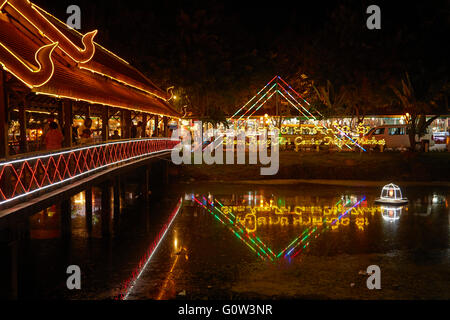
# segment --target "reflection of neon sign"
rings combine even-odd
[[[334,224],[339,223],[339,221],[356,207],[363,201],[365,200],[365,196],[361,199],[357,203],[347,210],[329,225],[324,226],[321,230],[315,237],[316,238],[322,234],[322,233],[330,228],[330,225],[332,228]],[[312,234],[318,230],[317,226],[316,229],[315,227],[312,231],[297,244],[285,254],[285,257],[287,257],[298,247],[302,244],[305,239],[309,238]],[[299,253],[309,245],[309,240],[305,245],[301,246],[299,250],[297,250],[293,255],[292,253],[292,257],[296,257]]]
[[[355,203],[352,207],[348,208],[339,204],[341,200],[333,207],[339,209],[340,215],[331,219],[318,217],[315,224],[308,223],[309,226],[285,248],[275,255],[271,249],[262,242],[260,238],[255,236],[256,226],[260,224],[258,220],[265,217],[256,218],[257,211],[258,212],[287,212],[295,219],[295,214],[287,210],[282,210],[275,206],[270,207],[264,206],[261,199],[261,206],[225,206],[217,200],[210,201],[203,197],[203,201],[199,201],[196,197],[192,196],[193,200],[205,209],[224,225],[263,260],[267,257],[272,261],[282,256],[286,258],[291,256],[295,257],[301,251],[308,246],[312,236],[316,238],[321,235],[324,231],[330,229],[334,230],[340,225],[349,225],[350,219],[347,215],[357,211],[356,215],[366,212],[376,213],[376,208],[358,208],[363,201],[365,201],[365,197]],[[358,217],[356,223],[359,229],[363,230],[365,225],[369,225],[367,219]],[[278,213],[277,225],[286,225],[287,217],[280,217]],[[233,208],[241,209],[241,213],[233,214]],[[250,213],[246,213],[246,209],[250,209]],[[220,210],[215,204],[219,204]]]
[[[336,220],[339,214],[345,210],[345,206],[339,204],[340,200],[337,204],[331,207],[309,206],[280,206],[264,204],[257,206],[222,206],[223,213],[236,212],[236,221],[240,222],[246,227],[248,232],[256,232],[258,227],[271,225],[286,226],[321,226],[324,224],[330,223]],[[369,223],[365,215],[374,215],[381,212],[380,207],[355,207],[351,212],[351,216],[355,216],[355,222],[359,229],[363,230]],[[350,217],[345,217],[332,226],[332,230],[336,229],[340,226],[349,226],[350,221]]]
[[[224,225],[240,240],[245,244],[263,260],[267,259],[266,257],[273,261],[273,252],[257,237],[251,236],[243,226],[238,222],[232,220],[224,213],[219,209],[211,202],[207,201],[205,197],[203,197],[203,203],[194,197],[192,199],[208,211],[207,212],[213,215],[215,219],[216,219]],[[211,209],[206,206],[206,202],[214,209],[222,215],[220,216],[214,213]],[[219,201],[216,202],[221,205]],[[266,250],[263,248],[265,246]]]

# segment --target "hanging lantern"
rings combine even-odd
[[[389,184],[384,186],[382,189],[380,198],[376,199],[375,202],[382,203],[386,203],[400,205],[408,203],[408,199],[407,198],[403,198],[401,190],[398,186],[392,183]]]

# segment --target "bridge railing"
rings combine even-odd
[[[7,161],[0,162],[0,208],[5,207],[8,203],[13,204],[31,195],[40,193],[49,188],[64,184],[100,170],[136,159],[143,158],[172,150],[180,141],[168,138],[144,138],[122,141],[116,141],[78,147],[73,149],[59,150]]]

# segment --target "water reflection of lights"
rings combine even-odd
[[[266,202],[263,206],[223,206],[222,210],[226,213],[233,211],[236,212],[237,221],[242,223],[246,227],[248,232],[256,232],[259,226],[273,225],[284,226],[320,226],[332,220],[337,218],[340,213],[342,213],[349,204],[357,202],[357,198],[353,200],[343,198],[333,206],[316,206],[312,205],[308,206],[304,205],[300,206],[282,206],[270,205]],[[355,218],[355,222],[359,230],[364,230],[369,223],[366,216],[382,212],[379,206],[367,206],[367,201],[363,200],[360,205],[352,210],[351,215]],[[331,229],[335,230],[341,226],[349,226],[350,218],[348,217],[338,221]]]
[[[203,197],[203,202],[199,201],[195,196],[194,201],[204,208],[209,213],[213,215],[215,219],[222,223],[224,225],[240,240],[246,245],[254,252],[263,260],[267,258],[273,261],[275,255],[273,253],[260,239],[249,234],[244,226],[235,220],[230,219],[227,214],[223,213],[217,206],[214,206],[214,202],[207,202],[205,197]],[[214,209],[221,215],[214,214]],[[230,215],[235,219],[235,214],[234,216],[231,212]],[[212,210],[206,205],[208,204],[211,206]],[[222,204],[218,201],[215,201],[220,205]]]
[[[176,253],[178,250],[178,239],[177,234],[175,229],[174,234],[175,234],[174,237],[174,249]]]
[[[400,219],[400,216],[402,212],[403,207],[397,207],[381,206],[382,216],[385,221],[393,222]]]
[[[80,192],[80,193],[74,196],[74,203],[79,204],[83,204],[84,206],[85,202],[84,192]]]
[[[167,290],[168,284],[170,280],[173,273],[173,271],[178,262],[179,259],[182,254],[183,250],[184,252],[187,252],[187,251],[184,247],[176,254],[176,257],[170,269],[158,296],[156,300],[161,300]],[[188,256],[187,253],[185,255],[185,259],[188,260]]]
[[[119,298],[123,300],[127,300],[135,285],[151,260],[154,254],[157,250],[159,246],[176,217],[181,210],[183,201],[181,197],[167,222],[163,227],[158,235],[154,241],[150,246],[144,258],[141,259],[137,268],[132,274],[131,278],[124,282]]]
[[[434,194],[433,193],[432,200],[432,204],[437,204],[446,203],[446,197],[442,195]]]
[[[319,238],[317,237],[324,233],[323,232],[327,230],[339,221],[356,207],[360,205],[365,199],[365,195],[364,197],[351,207],[348,209],[329,225],[324,225],[326,226],[322,227],[319,233],[315,235],[315,238]],[[306,236],[308,237],[303,238],[299,244],[298,244],[287,253],[286,252],[285,257],[289,257],[296,247],[300,246],[300,247],[292,256],[292,257],[296,257],[299,253],[309,245],[310,241],[308,241],[305,245],[301,246],[301,243],[306,239],[310,237],[318,228],[317,227]]]
[[[272,262],[282,256],[286,258],[295,257],[304,249],[308,246],[312,238],[316,238],[326,230],[330,229],[335,229],[340,222],[345,219],[350,219],[344,217],[362,205],[367,205],[365,196],[358,201],[356,197],[349,198],[345,204],[340,207],[344,212],[327,224],[327,218],[319,224],[321,225],[312,225],[306,229],[285,248],[275,255],[269,247],[262,242],[260,238],[256,236],[254,230],[246,228],[245,220],[239,219],[238,214],[233,214],[230,206],[224,206],[221,202],[216,199],[213,201],[208,201],[204,196],[201,202],[194,195],[193,200],[200,205],[215,217],[218,221],[227,226],[229,230],[233,232],[236,236],[262,259],[269,258]],[[359,229],[363,228],[364,224],[368,224],[363,221],[357,224]],[[356,201],[350,208],[346,207],[352,200]],[[341,198],[335,206],[336,208],[343,199]],[[220,210],[214,203],[215,201],[220,206]],[[217,215],[214,211],[218,211]],[[237,228],[238,232],[233,228]],[[252,212],[255,214],[256,210]],[[259,208],[260,206],[254,207]]]

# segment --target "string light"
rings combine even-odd
[[[83,38],[81,40],[84,46],[84,50],[79,48],[66,36],[44,16],[44,13],[53,18],[64,25],[65,24],[39,7],[26,0],[13,0],[11,1],[5,1],[0,5],[0,10],[4,10],[5,6],[9,6],[17,12],[39,31],[40,34],[57,45],[52,44],[44,46],[37,51],[36,54],[48,46],[56,46],[69,56],[76,62],[80,63],[78,67],[101,75],[146,93],[167,102],[169,99],[156,93],[99,71],[83,65],[91,61],[95,53],[95,45],[99,46],[102,50],[127,64],[127,62],[111,52],[92,41],[98,31],[96,30],[87,33],[83,35],[77,31],[73,30]],[[1,62],[3,68],[14,75],[28,87],[33,88],[43,86],[51,79],[54,72],[54,66],[50,55],[54,48],[50,51],[47,64],[51,65],[51,74],[41,73],[46,75],[45,79],[36,83],[31,80],[36,79],[36,75],[39,75],[39,71],[49,69],[40,65],[40,60],[36,59],[39,65],[38,72],[29,68],[23,61],[3,45],[0,44],[2,49],[11,55],[12,54],[25,68],[27,66],[33,77],[28,76],[16,68],[11,68]],[[113,104],[76,97],[68,97],[61,95],[41,92],[36,93],[45,94],[51,96],[64,97],[78,101],[85,101],[89,103],[104,104],[116,107],[142,111],[142,109],[132,108],[128,106]],[[48,34],[53,32],[52,37]],[[172,116],[178,119],[180,117]],[[53,41],[58,38],[57,42]]]
[[[235,116],[244,108],[255,98],[266,88],[275,80],[277,76],[275,76],[272,80],[267,83],[259,92],[255,95],[242,107],[233,115],[232,115],[230,119],[231,119]]]
[[[0,186],[0,195],[6,200],[0,201],[0,206],[9,202],[35,193],[46,189],[81,177],[85,175],[113,165],[136,159],[169,151],[180,141],[172,139],[153,139],[138,139],[131,141],[124,141],[105,143],[97,145],[78,148],[66,151],[59,152],[38,156],[31,157],[24,159],[19,159],[0,163],[0,178],[7,167],[11,168],[17,177],[17,181],[13,191],[13,194],[9,197],[5,195],[4,191]],[[142,147],[138,150],[143,153],[133,156],[131,156],[91,168],[90,170],[88,165],[86,171],[82,171],[78,163],[74,171],[81,171],[77,174],[72,175],[66,167],[62,175],[57,168],[53,180],[56,179],[56,172],[59,172],[59,181],[52,181],[47,185],[43,185],[47,180],[43,180],[40,184],[36,179],[35,175],[40,165],[44,166],[42,159],[49,158],[46,166],[50,165],[51,159],[59,165],[62,155],[69,154],[68,160],[72,156],[77,159],[75,153],[80,152],[77,162],[81,159],[82,155],[81,151],[92,149],[98,153],[102,148],[105,153],[106,148],[110,146],[115,146],[121,144],[138,144],[141,142],[148,144],[153,141],[156,142],[152,147],[162,148],[160,150],[145,152]],[[29,187],[26,189],[21,180],[23,171],[26,166],[32,173],[32,178]],[[19,184],[25,192],[19,195],[14,195]],[[16,172],[13,164],[22,163],[20,173]],[[34,171],[30,166],[29,161],[37,160]],[[31,186],[34,182],[38,187],[31,191]],[[98,157],[97,162],[103,162],[103,158]],[[67,168],[68,161],[64,160]],[[68,177],[64,178],[66,173],[68,173]],[[85,156],[82,160],[87,161]],[[57,162],[53,159],[58,157]],[[150,149],[150,144],[146,147]],[[133,148],[133,152],[138,151]],[[166,142],[162,144],[157,142]],[[47,175],[47,168],[45,172]],[[85,168],[84,164],[82,167]]]
[[[276,86],[276,82],[272,87],[269,88],[267,92],[263,95],[248,109],[247,110],[244,114],[240,116],[237,120],[238,121],[247,114],[248,110],[249,111],[262,99]]]
[[[317,120],[313,114],[308,110],[300,103],[287,91],[285,87],[277,82],[275,82],[260,98],[237,119],[238,122],[241,119],[252,109],[275,87],[280,86],[286,94],[300,106],[307,113],[311,116],[311,118],[303,112],[288,98],[279,90],[277,89],[267,98],[247,117],[247,121],[252,116],[266,103],[270,100],[274,93],[278,93],[291,105],[301,114],[309,120]],[[254,96],[229,119],[231,120],[243,109],[252,101],[258,96],[276,79],[280,80],[299,97],[309,105],[310,105],[307,101],[279,76],[276,76]],[[334,135],[336,139],[344,144],[347,148],[352,149],[346,142],[338,136]],[[365,151],[367,151],[352,139],[347,136],[355,144],[360,148]],[[316,129],[323,130],[315,124],[313,124]],[[343,148],[339,144],[335,144],[341,149]]]
[[[97,33],[97,30],[86,33],[82,38],[82,42],[84,46],[84,49],[80,49],[45,17],[36,8],[36,6],[27,0],[9,0],[7,4],[16,11],[45,37],[53,42],[59,41],[59,48],[76,62],[81,63],[85,63],[89,61],[93,58],[95,51],[95,46],[93,42],[93,39]],[[54,32],[56,36],[52,38],[48,33]]]
[[[54,64],[51,58],[52,53],[58,44],[57,42],[42,46],[35,53],[35,60],[39,67],[32,68],[22,59],[0,42],[0,51],[4,57],[6,55],[13,59],[10,66],[6,65],[8,64],[7,60],[0,63],[4,69],[12,74],[29,88],[44,86],[52,77],[54,73]]]

